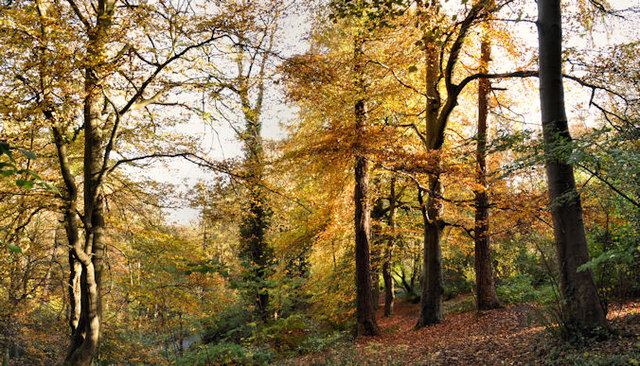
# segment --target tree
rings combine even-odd
[[[501,307],[495,288],[491,258],[489,226],[489,205],[486,156],[487,152],[487,120],[489,109],[489,96],[491,88],[491,80],[482,78],[478,82],[478,113],[476,157],[476,180],[477,188],[475,192],[475,227],[473,233],[475,244],[475,265],[477,306],[479,310],[486,310]],[[485,23],[482,31],[480,63],[479,73],[488,73],[488,66],[491,59],[490,27]]]
[[[470,82],[480,79],[488,79],[535,76],[536,72],[520,71],[496,74],[478,72],[461,78],[458,75],[461,68],[460,56],[464,49],[472,29],[490,14],[499,10],[504,3],[495,5],[491,4],[487,1],[478,1],[463,10],[462,17],[450,18],[442,9],[439,3],[418,1],[414,11],[415,22],[419,27],[420,39],[416,42],[424,53],[424,88],[416,88],[394,74],[395,78],[404,86],[415,91],[423,89],[420,93],[425,99],[423,128],[413,122],[401,126],[411,128],[417,135],[427,156],[423,170],[428,178],[427,184],[423,185],[418,182],[418,200],[421,206],[424,230],[423,274],[421,280],[421,311],[417,327],[437,323],[443,320],[442,305],[443,286],[442,273],[442,236],[447,223],[444,218],[443,162],[445,134],[449,120],[465,88]],[[415,64],[411,69],[416,70]]]
[[[285,66],[285,78],[288,88],[288,96],[302,107],[301,120],[291,138],[289,155],[297,161],[302,160],[300,165],[305,174],[300,176],[301,192],[305,194],[305,200],[314,213],[310,216],[316,221],[314,230],[319,231],[314,239],[314,258],[320,253],[333,257],[328,263],[316,262],[311,272],[321,271],[320,280],[310,281],[327,287],[312,297],[326,303],[324,296],[330,297],[328,308],[342,308],[343,313],[355,311],[356,331],[361,336],[377,330],[374,315],[371,278],[370,249],[371,243],[370,212],[371,188],[369,182],[370,139],[371,125],[375,120],[367,109],[372,100],[368,79],[372,70],[367,62],[369,54],[374,47],[369,47],[369,35],[358,20],[349,17],[324,25],[323,29],[316,29],[313,47],[307,54],[293,57]],[[356,309],[350,307],[355,303]]]
[[[450,46],[447,59],[441,61],[440,42],[438,38],[442,36],[439,22],[447,18],[440,13],[440,5],[421,4],[418,15],[425,23],[422,41],[425,54],[425,95],[426,99],[425,132],[415,129],[423,142],[424,148],[432,155],[429,163],[428,186],[419,188],[419,198],[424,226],[424,243],[423,272],[421,282],[421,298],[420,315],[416,326],[420,327],[443,321],[442,297],[444,290],[442,280],[442,250],[441,240],[445,225],[442,200],[443,190],[441,179],[441,152],[444,142],[446,125],[468,77],[459,84],[453,83],[454,69],[458,62],[459,55],[471,27],[484,9],[484,2],[476,2],[464,17],[456,36]],[[443,78],[445,83],[446,96],[443,101],[440,91],[440,82]],[[439,69],[441,64],[445,65],[444,70]],[[426,203],[424,199],[424,194],[428,194]]]
[[[562,293],[562,313],[563,321],[570,332],[595,332],[600,329],[608,327],[606,317],[598,296],[593,276],[590,269],[578,271],[578,267],[588,262],[589,258],[580,199],[575,182],[573,167],[567,160],[568,156],[562,153],[571,142],[564,104],[562,65],[562,32],[560,0],[538,0],[539,67],[540,97],[544,143],[546,172],[549,190],[549,196],[560,275],[560,285]]]
[[[124,134],[124,117],[132,112],[150,107],[176,83],[158,83],[159,75],[191,50],[200,47],[221,37],[216,24],[210,22],[211,30],[201,31],[195,23],[193,28],[187,28],[175,18],[160,16],[162,5],[155,9],[141,9],[137,7],[118,8],[115,1],[101,0],[94,4],[80,7],[71,0],[67,7],[44,1],[36,1],[40,24],[37,85],[41,86],[35,91],[38,108],[53,136],[63,183],[62,198],[64,202],[62,208],[69,247],[70,275],[69,279],[72,341],[65,362],[72,365],[87,365],[91,363],[98,346],[101,330],[102,306],[102,286],[106,241],[105,180],[119,164],[138,160],[142,158],[125,159],[116,144]],[[133,47],[134,39],[122,39],[121,50],[114,53],[113,48],[118,46],[114,36],[129,26],[121,17],[116,16],[117,8],[130,13],[131,17],[147,16],[149,20],[155,16],[182,30],[157,42],[172,41],[174,46],[163,61],[155,47],[153,36],[164,38],[157,34],[147,35],[153,48],[147,51],[139,42]],[[77,187],[69,163],[68,148],[82,130],[84,150],[82,154],[83,180],[81,192]],[[64,43],[56,43],[51,37],[72,32],[85,42],[72,41],[72,45],[82,50],[80,58],[69,60]],[[67,111],[66,97],[77,102],[77,106],[82,109],[82,125],[73,131],[72,127],[77,121],[72,112]],[[82,77],[70,80],[71,88],[66,87],[64,78],[57,73],[65,70]],[[118,151],[122,159],[112,164],[111,154]],[[80,191],[82,202],[82,214],[78,214],[77,201]],[[129,56],[128,69],[123,67],[125,55]],[[138,71],[146,68],[148,75],[141,77]],[[145,21],[140,33],[147,32]],[[23,78],[23,82],[27,85],[31,82]],[[153,90],[154,96],[146,97]],[[119,83],[124,80],[125,88]]]
[[[389,69],[396,80],[405,87],[419,94],[424,99],[423,110],[418,113],[419,117],[424,114],[424,120],[418,123],[398,124],[398,126],[413,129],[422,144],[423,152],[420,163],[428,181],[424,185],[415,180],[419,187],[418,198],[421,208],[424,235],[423,260],[421,283],[421,314],[417,323],[419,327],[443,321],[442,298],[444,292],[442,274],[442,236],[447,223],[444,218],[443,193],[443,149],[447,124],[463,90],[472,81],[484,78],[499,78],[519,76],[533,76],[532,72],[518,72],[499,74],[478,73],[467,76],[458,82],[458,71],[460,67],[460,55],[466,44],[471,29],[489,14],[501,8],[485,1],[478,1],[463,10],[461,20],[453,19],[443,11],[439,2],[416,1],[416,6],[409,7],[408,3],[382,0],[375,0],[363,2],[343,0],[338,2],[343,13],[366,14],[374,23],[374,28],[379,25],[388,24],[391,18],[404,14],[407,8],[413,9],[408,13],[412,18],[410,23],[416,24],[420,39],[415,44],[422,50],[424,63],[423,86],[415,87],[406,80],[402,80],[392,68],[380,63],[376,63],[385,69]],[[419,68],[414,65],[408,69],[414,72]],[[398,7],[405,5],[404,9]]]
[[[357,97],[354,106],[355,132],[354,148],[355,160],[354,219],[355,229],[356,294],[357,334],[367,336],[378,335],[380,331],[376,322],[371,278],[370,243],[370,208],[369,185],[369,170],[367,158],[364,154],[362,143],[364,137],[366,120],[366,86],[364,70],[365,61],[364,46],[364,34],[359,29],[354,37],[353,60],[354,86]]]
[[[256,313],[264,320],[268,320],[269,290],[272,286],[269,278],[274,262],[273,248],[268,239],[270,223],[273,212],[269,206],[267,166],[267,157],[262,134],[264,109],[269,107],[266,100],[272,71],[273,60],[277,55],[276,47],[282,19],[289,3],[281,0],[271,0],[263,2],[250,4],[252,11],[238,12],[230,16],[236,23],[244,25],[230,34],[229,52],[223,55],[224,62],[228,62],[228,68],[235,71],[228,74],[220,69],[219,65],[206,65],[204,70],[211,82],[205,83],[216,113],[208,116],[228,123],[242,143],[244,153],[241,184],[244,188],[242,199],[244,208],[239,226],[240,231],[239,256],[244,262],[247,296],[250,302],[255,304]],[[214,47],[206,50],[203,58],[213,57],[218,50]]]

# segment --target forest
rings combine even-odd
[[[0,0],[0,358],[5,365],[640,365],[640,2],[633,0]]]

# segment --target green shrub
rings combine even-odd
[[[611,298],[632,298],[640,295],[640,249],[637,238],[640,231],[633,223],[627,223],[611,229],[595,228],[590,231],[590,255],[592,259],[587,263],[581,266],[579,270],[591,269],[593,271],[601,299],[607,301]]]
[[[517,275],[504,279],[498,281],[497,288],[496,288],[499,298],[505,303],[513,303],[532,302],[546,303],[554,300],[555,298],[552,285],[548,283],[544,283],[538,286],[534,286],[534,280],[530,274],[518,274]]]
[[[238,344],[223,342],[224,343],[203,345],[194,350],[189,352],[180,360],[178,364],[194,366],[205,366],[217,364],[232,365],[260,365],[267,364],[274,360],[275,356],[273,352],[268,346],[256,347],[244,347]]]
[[[468,253],[464,252],[457,246],[452,246],[443,256],[443,273],[444,299],[451,299],[463,294],[472,293],[475,282],[475,272],[473,264],[473,256]]]
[[[253,332],[253,327],[251,327],[251,316],[248,311],[241,306],[234,306],[214,316],[203,321],[204,334],[202,338],[204,343],[217,343],[221,341],[225,341],[238,343],[252,336]]]
[[[339,347],[345,347],[353,341],[353,332],[349,331],[334,331],[326,334],[316,334],[307,338],[302,346],[301,351],[305,353],[321,352],[327,350],[329,347],[339,345]]]
[[[319,325],[313,322],[311,319],[299,314],[295,314],[286,318],[279,319],[257,331],[251,341],[255,344],[267,344],[281,356],[291,356],[295,354],[300,354],[323,351],[328,347],[337,343],[347,343],[352,340],[352,332],[335,330],[327,332],[322,331]]]
[[[310,321],[303,316],[298,314],[279,319],[261,329],[255,337],[255,341],[259,343],[268,343],[279,353],[288,354],[299,350],[305,342],[312,330]]]
[[[472,293],[474,286],[474,281],[469,279],[468,272],[469,267],[458,269],[443,269],[444,299],[451,299],[463,294]]]

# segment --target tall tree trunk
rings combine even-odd
[[[478,84],[478,113],[476,163],[476,182],[478,187],[475,191],[475,228],[474,232],[475,250],[475,266],[477,306],[479,310],[493,309],[501,307],[495,287],[491,258],[489,227],[489,210],[488,187],[486,174],[487,132],[487,120],[489,108],[489,95],[491,84],[489,79],[481,78]],[[487,73],[491,55],[491,46],[488,26],[484,26],[481,44],[480,73]]]
[[[262,146],[260,132],[260,123],[256,116],[251,117],[247,114],[246,129],[248,137],[245,141],[247,152],[246,163],[248,176],[247,182],[248,194],[248,211],[245,215],[241,229],[241,233],[244,256],[252,268],[254,286],[256,291],[254,295],[257,309],[260,316],[264,321],[268,319],[267,309],[269,304],[269,293],[264,283],[268,274],[268,267],[272,258],[265,237],[268,224],[268,210],[265,193],[262,185],[263,175]]]
[[[392,275],[392,268],[393,252],[395,244],[395,225],[396,203],[396,199],[395,186],[396,178],[394,174],[391,179],[390,185],[389,204],[389,209],[388,224],[390,232],[388,237],[383,259],[382,270],[384,285],[385,300],[384,307],[384,315],[389,316],[393,314],[395,298],[394,287],[394,283]]]
[[[97,351],[101,331],[102,303],[101,289],[105,248],[104,234],[105,226],[105,215],[104,198],[102,185],[105,168],[104,164],[107,160],[105,145],[104,127],[105,121],[105,98],[103,94],[103,78],[106,73],[104,69],[108,55],[107,49],[108,33],[111,27],[115,2],[114,0],[99,0],[96,9],[96,24],[91,27],[88,33],[85,76],[84,125],[84,198],[84,249],[77,243],[72,253],[73,261],[78,261],[82,268],[80,275],[80,316],[76,329],[72,328],[72,343],[64,363],[71,365],[90,365]]]
[[[560,0],[538,0],[539,65],[540,94],[546,166],[551,212],[553,221],[555,242],[560,272],[560,285],[563,298],[562,318],[569,332],[591,332],[608,327],[604,311],[599,300],[592,272],[590,270],[578,271],[578,267],[589,261],[589,257],[582,215],[581,203],[576,187],[573,168],[566,160],[566,156],[558,156],[558,150],[564,150],[571,141],[565,110],[563,89],[561,7]]]
[[[364,70],[364,38],[359,34],[354,41],[354,61],[355,87],[358,94],[354,109],[356,136],[354,145],[355,159],[355,183],[354,198],[355,212],[354,216],[355,230],[356,300],[357,327],[356,334],[365,336],[378,335],[380,332],[376,321],[372,294],[370,262],[370,218],[368,161],[364,155],[362,141],[364,137],[366,114]]]
[[[272,256],[265,237],[266,231],[268,224],[268,209],[265,195],[263,189],[259,185],[262,177],[260,175],[251,178],[248,182],[249,196],[249,206],[248,211],[245,215],[241,229],[242,245],[243,256],[245,260],[251,268],[252,272],[252,288],[256,292],[251,296],[254,296],[256,308],[259,316],[265,321],[269,318],[267,310],[269,305],[269,292],[264,283],[268,276],[268,270]]]
[[[62,211],[64,227],[69,251],[69,273],[68,288],[70,299],[68,319],[72,334],[76,334],[81,314],[81,292],[80,279],[82,271],[81,264],[72,253],[80,243],[79,231],[77,221],[77,209],[78,189],[71,171],[68,155],[68,143],[65,132],[64,121],[58,121],[53,100],[52,81],[53,70],[51,69],[49,49],[50,37],[52,31],[51,16],[51,3],[45,0],[37,0],[36,4],[40,23],[40,34],[42,46],[39,51],[39,74],[42,91],[42,98],[40,102],[40,107],[48,126],[50,126],[58,160],[58,164],[62,178],[62,188],[61,193],[63,201]],[[81,342],[80,338],[73,336],[71,349],[77,348]]]
[[[37,4],[43,48],[41,48],[40,77],[43,94],[41,106],[45,118],[51,128],[63,182],[62,192],[64,224],[69,250],[69,264],[70,268],[69,283],[70,304],[69,323],[71,330],[71,343],[64,364],[71,365],[90,365],[96,351],[100,334],[101,299],[100,290],[104,244],[101,239],[104,222],[100,183],[102,171],[103,152],[101,137],[99,130],[103,104],[96,61],[101,62],[105,56],[104,46],[111,19],[113,4],[100,1],[98,5],[99,15],[98,22],[90,32],[87,51],[88,66],[86,70],[85,86],[86,96],[84,107],[85,129],[85,184],[84,188],[85,208],[85,245],[83,249],[80,239],[77,221],[77,206],[78,190],[70,168],[64,122],[57,120],[53,103],[51,86],[52,82],[47,44],[51,33],[50,4],[45,0],[38,0]]]
[[[262,127],[261,115],[264,90],[265,68],[273,40],[272,34],[268,48],[263,54],[259,65],[253,58],[251,66],[245,75],[243,60],[245,56],[243,52],[237,61],[238,73],[238,93],[245,122],[244,136],[245,162],[248,177],[246,183],[248,190],[248,211],[245,215],[241,226],[242,252],[248,265],[253,271],[252,285],[256,292],[252,295],[255,299],[256,308],[260,317],[266,322],[269,318],[268,310],[269,302],[269,292],[265,282],[269,274],[269,269],[273,257],[272,250],[267,242],[266,235],[269,223],[270,211],[264,186],[264,151],[261,133]],[[257,82],[255,86],[257,97],[253,105],[249,96],[251,86],[250,73],[254,65],[259,67]]]
[[[425,203],[422,196],[425,190],[419,188],[419,197],[424,228],[423,266],[422,270],[420,315],[416,326],[420,327],[441,322],[444,318],[442,306],[442,297],[444,292],[442,274],[441,240],[445,222],[442,221],[443,209],[440,199],[442,192],[440,177],[441,160],[440,153],[444,139],[442,126],[439,117],[441,102],[440,94],[438,90],[439,60],[438,49],[432,36],[425,36],[426,76],[425,81],[427,98],[426,105],[426,148],[432,155],[430,166],[427,203]]]
[[[453,81],[460,53],[470,30],[486,5],[485,1],[476,2],[470,8],[463,20],[458,23],[460,27],[457,35],[453,37],[450,43],[448,35],[445,40],[438,24],[433,24],[432,20],[437,18],[441,10],[439,2],[416,0],[418,21],[424,24],[424,32],[421,40],[424,45],[426,62],[425,73],[426,102],[425,115],[425,132],[416,131],[428,152],[434,156],[429,163],[429,184],[427,188],[419,187],[419,199],[423,200],[422,196],[426,191],[429,195],[426,204],[421,202],[424,225],[424,255],[421,288],[421,303],[419,319],[416,328],[443,321],[442,306],[443,285],[442,280],[441,240],[445,224],[443,219],[441,175],[441,152],[445,136],[445,131],[448,119],[457,104],[458,97],[463,89]],[[443,103],[439,90],[442,80],[446,91],[446,98]],[[441,60],[443,46],[449,50],[448,59]]]
[[[267,309],[269,305],[269,293],[264,283],[268,274],[268,269],[272,256],[265,237],[268,224],[269,213],[262,181],[263,177],[262,147],[260,135],[259,122],[250,118],[247,122],[247,133],[250,137],[245,142],[248,151],[245,163],[249,178],[247,179],[248,195],[248,211],[245,215],[241,229],[243,255],[252,268],[254,286],[256,291],[254,295],[258,313],[263,320],[268,320]]]

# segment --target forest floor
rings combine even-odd
[[[383,335],[376,337],[361,337],[354,343],[334,347],[330,350],[298,359],[295,363],[310,365],[544,365],[640,365],[640,301],[609,305],[609,317],[614,334],[605,340],[584,340],[578,345],[558,340],[553,334],[557,329],[549,325],[548,318],[551,312],[536,304],[518,304],[490,311],[460,310],[468,308],[473,299],[464,297],[445,302],[445,312],[449,311],[441,324],[414,330],[418,314],[418,305],[398,300],[392,316],[383,318],[381,308],[376,315]]]

